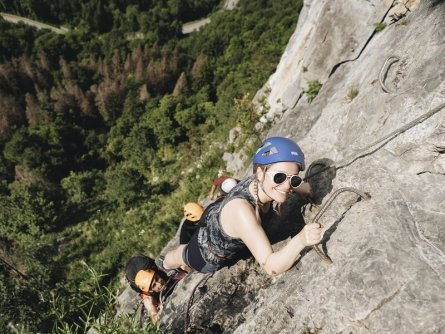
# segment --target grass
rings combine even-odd
[[[348,88],[346,98],[347,101],[350,102],[359,94],[359,90],[356,87],[352,86]]]
[[[87,268],[90,274],[92,283],[95,287],[94,291],[87,294],[81,309],[81,314],[77,321],[73,323],[67,319],[64,311],[63,302],[59,296],[54,296],[51,302],[52,308],[52,315],[55,320],[54,322],[53,333],[58,334],[74,334],[92,332],[90,333],[111,334],[157,334],[161,333],[158,329],[150,320],[146,320],[141,317],[139,307],[133,313],[116,315],[116,306],[119,293],[118,289],[112,289],[107,287],[103,287],[99,282],[102,275],[99,274],[92,268],[85,263],[83,263]],[[98,307],[103,311],[98,319],[92,314],[92,310]],[[26,330],[18,333],[23,334],[27,334]]]
[[[305,92],[307,96],[307,100],[310,104],[313,101],[318,94],[322,86],[321,82],[318,80],[313,80],[308,82],[308,86]]]
[[[386,23],[382,22],[377,22],[379,23],[375,23],[374,26],[376,32],[379,32],[385,29],[387,25]]]

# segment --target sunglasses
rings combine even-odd
[[[155,283],[159,283],[162,280],[156,272],[151,282],[150,287],[150,291],[152,291],[154,287],[157,284]]]
[[[273,182],[277,184],[281,184],[285,182],[289,177],[290,180],[290,184],[292,188],[296,188],[303,182],[302,178],[297,175],[289,175],[283,172],[266,171],[266,174],[272,175],[273,177]]]

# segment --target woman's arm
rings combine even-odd
[[[214,193],[216,189],[216,185],[214,184],[212,184],[211,189],[209,193],[208,198],[211,200],[213,200],[214,196]]]
[[[225,232],[232,237],[241,238],[257,261],[269,275],[277,275],[287,270],[293,265],[300,255],[300,253],[305,247],[319,243],[321,239],[322,226],[318,223],[305,225],[302,231],[291,239],[284,247],[279,250],[274,252],[271,244],[263,228],[256,218],[255,212],[251,205],[244,200],[240,199],[235,199],[226,204],[221,213],[221,223]]]
[[[305,225],[302,231],[291,239],[283,248],[276,252],[271,253],[267,258],[263,267],[270,275],[277,275],[289,269],[299,257],[301,252],[305,247],[317,244],[321,241],[322,235],[322,225],[317,223]]]
[[[160,319],[160,315],[162,311],[162,305],[158,305],[158,303],[152,296],[142,295],[142,301],[146,310],[147,310],[148,314],[149,315],[152,322],[156,325],[158,324]]]

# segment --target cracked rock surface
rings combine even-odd
[[[344,187],[353,187],[370,194],[372,199],[362,200],[355,194],[347,192],[340,194],[319,220],[326,228],[322,249],[333,259],[333,264],[324,263],[313,250],[308,250],[289,271],[277,277],[268,277],[255,261],[247,256],[231,267],[221,270],[208,280],[204,287],[196,290],[193,303],[189,311],[190,321],[187,331],[195,333],[308,333],[402,333],[445,333],[445,5],[443,1],[404,1],[400,12],[400,1],[307,1],[296,30],[276,71],[265,86],[270,88],[269,102],[271,115],[279,114],[280,118],[268,135],[289,136],[297,141],[305,153],[311,175],[309,181],[315,191],[315,206],[305,205],[296,197],[286,203],[281,217],[275,217],[270,224],[268,233],[276,248],[280,248],[287,239],[313,218],[335,190]],[[192,274],[180,282],[169,302],[165,306],[160,328],[175,333],[182,332],[190,295],[204,275]],[[324,86],[310,105],[302,92],[307,81],[318,79]],[[386,60],[392,55],[400,58],[385,70],[384,84],[389,90],[385,92],[379,79]],[[443,103],[444,108],[406,128],[407,124]],[[381,32],[374,32],[374,23],[389,22]],[[403,13],[393,24],[388,16]],[[351,87],[356,89],[355,97],[348,96]],[[239,174],[245,173],[251,166],[244,165]],[[168,247],[172,247],[176,241],[172,240]],[[391,133],[395,134],[380,141]]]

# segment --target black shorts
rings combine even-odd
[[[198,239],[199,229],[194,233],[189,242],[184,249],[182,255],[183,260],[188,266],[197,271],[203,273],[214,273],[221,267],[213,264],[206,263],[201,254],[198,243]]]

